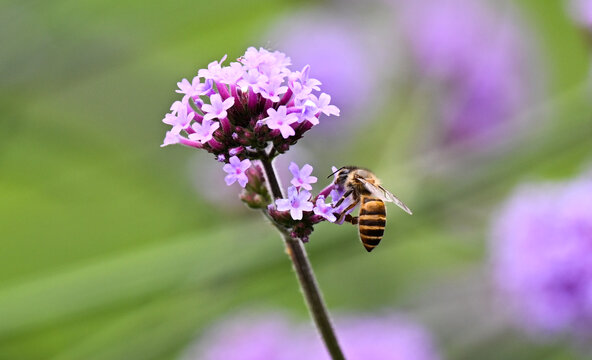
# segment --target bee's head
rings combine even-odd
[[[354,167],[349,166],[345,166],[336,170],[331,174],[328,177],[335,175],[334,183],[337,185],[342,186],[344,185],[350,173],[354,168]]]

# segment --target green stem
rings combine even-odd
[[[317,328],[321,335],[329,353],[333,360],[346,360],[337,340],[328,311],[319,288],[313,271],[305,249],[301,241],[292,237],[288,231],[282,226],[270,219],[276,228],[281,232],[286,248],[287,252],[290,257],[308,308]],[[284,198],[271,158],[267,157],[262,163],[266,177],[272,196],[274,200]],[[264,214],[269,218],[265,209]]]

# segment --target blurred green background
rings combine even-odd
[[[330,10],[352,5],[348,2],[236,1],[83,1],[56,0],[52,1],[2,1],[0,9],[0,359],[175,359],[209,326],[243,308],[284,309],[306,319],[307,314],[280,239],[259,213],[213,206],[200,191],[215,183],[196,183],[192,172],[208,171],[221,181],[224,172],[204,163],[214,163],[208,155],[181,146],[159,147],[167,127],[160,121],[175,98],[176,82],[226,54],[234,60],[249,46],[270,46],[271,27],[294,12]],[[306,246],[331,311],[372,313],[384,308],[410,313],[431,329],[442,353],[452,359],[578,359],[579,354],[564,342],[535,343],[496,318],[487,270],[487,240],[490,215],[518,182],[533,179],[556,179],[578,175],[592,159],[592,113],[585,83],[590,64],[585,39],[566,13],[564,1],[511,1],[536,39],[546,90],[523,115],[533,121],[528,134],[493,151],[469,153],[453,146],[442,149],[412,145],[427,125],[417,119],[427,105],[404,95],[380,109],[373,120],[363,124],[314,165],[320,188],[330,165],[352,163],[370,167],[415,211],[412,218],[392,208],[387,233],[379,248],[368,255],[358,242],[355,228],[321,223]],[[226,190],[237,194],[237,186]]]

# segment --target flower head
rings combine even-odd
[[[223,170],[228,174],[225,178],[226,185],[230,185],[238,181],[239,185],[244,188],[248,182],[248,177],[246,171],[251,165],[250,160],[246,159],[241,161],[237,156],[234,156],[229,159],[229,164],[224,165]]]
[[[272,52],[262,48],[258,49],[251,47],[238,60],[225,65],[226,55],[219,61],[212,61],[206,69],[200,69],[197,74],[191,81],[184,79],[179,82],[177,92],[184,95],[182,99],[175,101],[171,107],[171,111],[162,121],[172,127],[162,146],[179,143],[210,152],[219,160],[229,165],[229,159],[236,157],[240,160],[259,160],[266,154],[278,155],[285,152],[301,138],[303,134],[319,123],[319,115],[338,115],[338,108],[328,104],[328,95],[320,92],[320,82],[312,77],[310,66],[306,66],[300,71],[291,71],[291,59],[279,51]],[[292,89],[302,89],[297,97]]]
[[[312,165],[306,164],[300,169],[296,163],[292,162],[289,167],[289,169],[293,176],[293,179],[291,180],[291,184],[299,189],[301,187],[307,190],[312,190],[312,186],[310,184],[317,182],[317,177],[311,176],[313,169]]]
[[[311,196],[310,192],[303,190],[299,190],[295,187],[288,187],[288,199],[280,199],[276,200],[277,210],[282,211],[290,211],[291,219],[297,220],[301,220],[303,217],[303,211],[313,211],[313,204],[309,200]]]
[[[498,218],[494,221],[491,242],[493,268],[497,285],[510,302],[512,309],[518,316],[518,324],[533,332],[568,332],[589,331],[592,327],[592,262],[589,257],[592,250],[592,179],[584,179],[560,184],[526,185],[518,189],[511,197],[503,208]]]

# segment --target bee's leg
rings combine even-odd
[[[338,201],[335,205],[334,207],[339,207],[344,200],[350,195],[353,193],[353,189],[348,189]]]
[[[357,199],[345,209],[343,211],[341,214],[340,213],[337,221],[335,222],[340,223],[341,223],[344,218],[346,217],[346,213],[350,210],[354,208],[359,202],[359,198]],[[356,224],[357,222],[357,217],[356,219]],[[352,219],[354,218],[352,217],[351,217]],[[353,221],[352,224],[354,224]]]
[[[359,216],[352,216],[349,214],[348,213],[345,217],[344,221],[351,223],[353,225],[359,224],[358,223]]]

